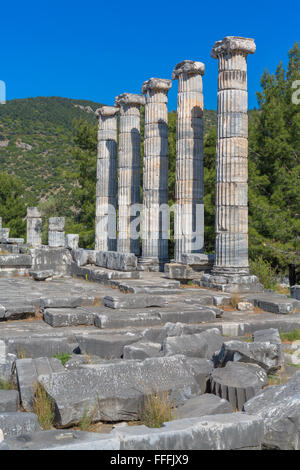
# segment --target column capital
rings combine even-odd
[[[95,111],[95,114],[98,119],[100,116],[107,117],[111,117],[115,115],[119,112],[119,108],[114,106],[103,106],[99,108]]]
[[[211,57],[216,59],[223,55],[228,55],[232,53],[239,52],[243,54],[253,54],[256,50],[256,46],[253,38],[246,38],[231,36],[227,36],[220,41],[216,41],[212,49]]]
[[[172,85],[172,81],[168,79],[152,78],[143,83],[142,88],[142,94],[144,94],[148,92],[149,91],[168,92]]]
[[[145,98],[143,95],[127,93],[125,93],[118,95],[115,99],[115,105],[118,106],[126,105],[139,106],[145,105]]]
[[[174,80],[178,78],[180,74],[185,73],[189,75],[204,75],[205,71],[205,65],[201,62],[194,61],[190,60],[184,60],[179,63],[175,66],[173,71],[172,74],[172,79]]]

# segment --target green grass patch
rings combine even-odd
[[[175,414],[175,407],[174,403],[171,403],[170,398],[168,392],[153,392],[148,395],[147,396],[143,407],[140,413],[140,422],[150,428],[158,428],[162,427],[163,423],[171,420],[176,419]]]
[[[17,389],[17,388],[14,383],[10,381],[6,381],[2,379],[0,379],[0,389],[5,390],[13,390]]]
[[[300,329],[296,329],[290,332],[282,333],[280,333],[281,342],[282,341],[287,341],[291,342],[293,341],[300,340]]]
[[[56,358],[60,360],[63,366],[65,365],[65,364],[71,357],[72,356],[71,353],[60,353],[62,354],[57,353],[53,356]]]

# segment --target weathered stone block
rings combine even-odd
[[[94,317],[93,313],[92,313],[80,308],[47,308],[44,313],[43,319],[47,323],[53,327],[64,327],[68,326],[89,325],[94,325]]]
[[[59,372],[65,370],[60,361],[54,357],[50,358],[44,357],[39,357],[41,358],[31,359],[27,358],[23,359],[17,359],[16,364],[16,371],[18,382],[18,388],[19,386],[21,404],[26,411],[32,411],[33,401],[35,389],[35,385],[37,382],[39,374],[49,374],[53,372]]]
[[[49,247],[65,247],[65,232],[59,231],[49,231],[48,234],[48,243]]]
[[[76,250],[78,249],[79,241],[79,235],[77,234],[67,234],[65,240],[65,248],[72,250]]]
[[[131,333],[132,334],[100,334],[78,335],[77,339],[79,346],[80,351],[83,355],[85,353],[90,355],[90,354],[107,359],[120,358],[123,356],[123,350],[126,345],[137,342],[139,340],[139,336]]]
[[[135,309],[139,308],[156,307],[162,307],[167,305],[168,301],[165,297],[161,295],[139,294],[133,295],[128,294],[126,295],[106,296],[103,301],[105,306],[111,308],[116,309],[131,308]]]
[[[219,353],[214,356],[214,361],[215,367],[222,367],[230,361],[256,364],[263,368],[268,373],[276,372],[283,364],[283,359],[280,345],[274,344],[267,342],[256,342],[250,343],[234,340],[232,341],[224,342]]]
[[[18,391],[16,390],[1,390],[0,388],[0,413],[5,412],[15,412],[18,410],[19,396]]]
[[[228,362],[224,368],[219,368],[214,370],[211,375],[211,391],[216,395],[227,400],[231,403],[233,410],[241,410],[245,402],[259,393],[263,386],[268,385],[267,375],[262,368],[255,364],[243,364],[235,362]]]
[[[58,413],[56,419],[62,425],[68,425],[81,420],[86,410],[92,410],[96,404],[95,420],[117,421],[126,420],[132,420],[136,418],[147,394],[153,391],[159,392],[168,391],[170,395],[170,399],[179,405],[189,398],[196,395],[198,387],[193,377],[185,368],[182,359],[175,357],[168,358],[151,358],[142,362],[126,360],[115,363],[90,365],[84,366],[79,370],[75,370],[68,372],[56,373],[39,377],[39,381],[45,388],[50,397],[54,399]]]
[[[38,420],[37,415],[33,413],[9,412],[0,412],[0,428],[3,432],[4,438],[17,437],[24,435],[30,434],[41,430]]]
[[[143,360],[147,358],[154,357],[158,357],[162,355],[161,348],[161,343],[155,343],[142,341],[138,341],[138,342],[125,346],[123,352],[123,359],[134,359]]]
[[[253,398],[246,402],[243,409],[249,414],[253,414],[263,419],[264,423],[264,430],[263,447],[268,449],[285,450],[300,450],[299,434],[300,430],[300,371],[297,371],[284,385],[272,386],[266,388]]]
[[[64,232],[65,228],[65,218],[63,217],[53,217],[49,218],[49,231],[51,231]]]
[[[232,408],[230,403],[226,400],[218,397],[212,394],[207,393],[200,396],[192,398],[186,401],[183,406],[179,407],[176,411],[176,415],[177,419],[194,418],[204,416],[221,414],[232,413]]]

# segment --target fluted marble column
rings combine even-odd
[[[120,108],[109,106],[104,106],[97,109],[95,113],[98,119],[98,140],[97,163],[96,201],[95,238],[95,250],[108,251],[116,251],[116,202],[117,180],[117,114]]]
[[[178,80],[176,159],[176,175],[174,228],[175,250],[174,257],[177,262],[181,261],[181,253],[199,253],[203,251],[204,241],[204,210],[203,201],[204,191],[203,158],[203,92],[202,77],[205,71],[204,63],[186,60],[176,65],[173,71],[172,78]]]
[[[140,106],[145,104],[145,99],[143,95],[125,93],[116,97],[115,104],[120,107],[120,120],[119,143],[118,166],[118,230],[117,251],[132,253],[139,255],[140,249],[139,240],[136,236],[135,225],[130,223],[139,215],[136,205],[140,203],[140,174],[141,152],[140,129]]]
[[[171,80],[152,78],[143,84],[142,89],[142,93],[146,95],[145,116],[144,147],[143,174],[143,201],[142,254],[141,265],[149,266],[149,269],[158,270],[159,266],[168,261],[168,228],[166,223],[168,198],[168,119],[167,98],[168,92],[171,87]]]
[[[256,47],[253,39],[234,37],[226,37],[221,41],[217,41],[212,50],[212,57],[219,60],[218,94],[217,154],[216,169],[216,253],[214,269],[214,273],[223,274],[239,274],[243,275],[249,273],[248,256],[248,132],[247,63],[247,55],[255,53]]]
[[[27,232],[26,243],[33,247],[42,246],[42,217],[37,207],[27,207]]]

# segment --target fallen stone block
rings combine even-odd
[[[52,278],[54,274],[53,270],[45,270],[41,271],[34,271],[30,272],[30,275],[32,275],[33,279],[37,281],[44,281],[47,279]]]
[[[227,413],[217,415],[205,416],[198,418],[189,418],[176,420],[164,423],[163,428],[148,428],[145,426],[130,426],[123,428],[116,428],[109,435],[120,438],[120,450],[173,450],[177,451],[182,450],[227,450],[260,449],[263,436],[263,420],[258,417],[249,415],[246,413]]]
[[[191,323],[214,322],[216,319],[216,314],[211,308],[198,306],[194,307],[190,307],[183,305],[178,304],[177,307],[170,306],[169,308],[159,312],[163,323],[170,322],[174,323],[178,322],[187,323]]]
[[[168,337],[164,340],[162,348],[163,354],[165,356],[172,356],[177,354],[181,354],[190,357],[196,357],[205,358],[207,353],[208,346],[206,341],[201,334],[185,335],[173,337]]]
[[[95,302],[95,296],[75,296],[59,297],[54,297],[40,298],[40,309],[57,308],[73,308],[91,305]]]
[[[156,343],[139,341],[130,345],[126,345],[123,350],[123,359],[134,359],[143,360],[147,358],[154,357],[158,357],[162,355],[161,348],[161,343]]]
[[[258,330],[253,333],[252,337],[254,342],[269,342],[273,344],[276,344],[281,345],[281,340],[279,332],[277,328],[267,328],[269,329]]]
[[[7,450],[28,450],[32,451],[37,450],[106,450],[119,450],[120,446],[120,440],[108,434],[102,434],[91,432],[68,430],[50,430],[45,431],[36,432],[17,438],[7,438],[5,442]]]
[[[214,328],[195,334],[167,337],[163,343],[163,351],[164,355],[169,356],[176,354],[182,354],[189,357],[212,358],[215,351],[219,349],[223,341],[220,331],[216,328]]]
[[[248,413],[262,418],[264,422],[264,427],[263,448],[281,450],[300,450],[300,443],[299,439],[300,429],[300,371],[297,371],[284,385],[270,386],[266,388],[253,398],[246,402],[243,409]]]
[[[203,274],[211,267],[204,265],[197,267],[195,266],[193,267],[187,264],[182,264],[170,263],[164,265],[165,273],[166,277],[170,279],[185,280],[201,280]]]
[[[24,301],[25,302],[14,302],[6,303],[4,304],[5,310],[5,319],[8,320],[16,320],[24,318],[29,314],[34,314],[36,311],[36,306],[35,304]]]
[[[11,412],[0,412],[0,428],[3,432],[5,439],[12,437],[18,437],[25,434],[30,434],[41,430],[38,420],[37,415],[33,413]]]
[[[288,299],[282,299],[278,297],[277,299],[272,300],[268,300],[259,298],[255,298],[253,299],[254,305],[260,308],[265,311],[278,314],[288,314],[293,312],[294,310],[294,306],[293,302]]]
[[[247,343],[242,341],[232,340],[233,341],[224,342],[221,349],[213,358],[215,367],[223,367],[230,361],[256,364],[263,368],[268,374],[277,371],[283,364],[283,359],[280,345],[272,344],[268,342],[259,342]]]
[[[16,355],[8,352],[8,349],[4,341],[0,340],[0,379],[4,381],[11,381],[13,374],[15,365]]]
[[[104,329],[111,328],[136,327],[160,325],[161,323],[161,318],[158,312],[153,311],[132,313],[127,311],[118,311],[117,316],[114,311],[104,312],[102,308],[101,313],[94,313],[94,325],[99,328]],[[98,309],[92,309],[93,311]]]
[[[224,368],[219,368],[214,370],[211,375],[211,392],[218,396],[227,400],[231,403],[233,410],[242,410],[244,403],[261,391],[262,387],[268,384],[267,374],[265,372],[262,368],[255,364],[249,364],[234,362],[228,362]]]
[[[122,361],[106,364],[86,365],[79,369],[66,372],[56,373],[39,377],[39,381],[44,387],[48,394],[55,402],[57,412],[56,421],[61,425],[66,426],[80,421],[86,412],[94,409],[94,420],[114,421],[135,420],[138,416],[146,396],[154,391],[158,393],[169,391],[171,401],[179,405],[189,398],[196,395],[198,391],[198,386],[192,375],[187,371],[181,358],[175,357],[168,358],[151,358],[141,362],[133,360]]]
[[[60,327],[70,326],[87,325],[94,325],[94,317],[93,313],[87,311],[81,308],[47,308],[44,312],[43,318],[45,322],[55,328]]]
[[[253,310],[253,304],[251,302],[247,302],[241,301],[243,302],[238,302],[237,306],[237,310],[244,312],[245,311],[249,311]]]
[[[4,390],[0,389],[0,413],[5,412],[15,412],[18,410],[19,396],[18,391],[16,390]]]
[[[107,359],[120,358],[123,356],[123,352],[124,346],[138,341],[140,338],[138,335],[130,333],[132,334],[98,334],[78,335],[77,340],[79,345],[79,349],[81,353],[96,355],[96,356]]]
[[[39,375],[44,374],[50,374],[53,372],[60,372],[65,370],[60,360],[54,357],[50,358],[44,357],[33,359],[18,359],[16,362],[16,371],[20,396],[21,403],[23,407],[26,411],[32,411],[35,388]]]
[[[162,307],[168,305],[168,300],[164,296],[158,295],[159,296],[151,295],[145,295],[139,294],[135,295],[125,294],[127,295],[106,296],[103,301],[105,306],[111,308],[116,309],[131,308],[135,309],[139,308],[158,307]]]
[[[213,363],[211,360],[195,357],[197,358],[191,357],[184,357],[184,362],[186,367],[191,373],[199,386],[199,394],[203,394],[209,391],[210,385],[210,380],[211,374],[214,368]]]
[[[53,357],[55,354],[72,353],[74,349],[78,346],[76,339],[72,335],[68,336],[52,336],[40,335],[42,336],[15,337],[8,340],[7,345],[8,351],[12,354],[14,354],[18,357],[33,358],[37,358],[45,356],[49,357]]]
[[[213,394],[205,393],[205,394],[192,398],[186,401],[183,406],[179,407],[175,412],[176,419],[194,418],[211,415],[221,414],[232,413],[232,406],[228,401]]]

